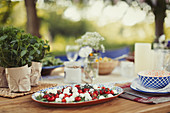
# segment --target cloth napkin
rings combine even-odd
[[[119,97],[127,99],[138,102],[142,103],[151,104],[156,104],[170,101],[170,94],[160,94],[162,95],[154,94],[148,94],[132,90],[130,87],[130,85],[123,85],[125,86],[120,86],[123,88],[124,92],[124,93],[119,96]],[[135,95],[137,96],[134,96]]]

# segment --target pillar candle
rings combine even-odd
[[[135,46],[135,76],[137,76],[137,73],[144,70],[151,70],[152,66],[151,55],[152,57],[151,52],[151,44],[149,43],[136,43]]]

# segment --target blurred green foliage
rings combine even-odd
[[[37,14],[41,21],[40,33],[41,33],[43,39],[49,40],[49,41],[51,48],[51,52],[55,55],[64,55],[65,53],[65,46],[68,44],[75,44],[74,40],[81,37],[85,32],[89,31],[94,32],[94,31],[98,32],[105,38],[104,45],[106,49],[115,49],[127,46],[129,46],[133,52],[134,43],[137,42],[152,42],[154,38],[154,24],[140,23],[133,26],[126,26],[121,23],[121,21],[114,22],[104,26],[98,26],[96,21],[81,20],[77,22],[72,21],[64,18],[63,17],[62,15],[65,10],[65,8],[57,7],[55,3],[56,8],[52,7],[54,4],[51,7],[52,10],[45,9],[37,8]],[[0,0],[0,26],[9,25],[14,25],[15,27],[19,27],[26,28],[26,12],[25,8],[24,1],[8,3],[6,0]],[[6,22],[3,21],[6,20]],[[23,10],[20,9],[25,9]]]
[[[49,31],[51,35],[53,38],[57,35],[62,35],[66,37],[78,37],[82,35],[87,31],[88,31],[88,22],[84,20],[78,21],[79,22],[74,22],[70,20],[62,18],[62,15],[57,15],[56,12],[50,12],[49,14],[49,18],[47,19],[43,19],[44,21],[48,23]]]
[[[0,0],[0,26],[2,26],[7,24],[8,25],[12,24],[12,19],[11,21],[10,16],[13,10],[13,7],[19,2],[13,2],[9,0]]]

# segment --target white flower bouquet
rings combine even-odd
[[[76,40],[75,42],[81,46],[81,47],[88,46],[92,48],[94,53],[96,53],[100,51],[100,49],[103,53],[105,50],[105,49],[103,45],[104,44],[100,44],[104,39],[99,33],[95,32],[86,32],[81,38]]]
[[[80,57],[85,58],[84,62],[87,62],[84,65],[84,70],[86,78],[90,78],[93,79],[97,77],[98,75],[98,56],[100,53],[100,51],[104,52],[105,50],[104,46],[103,45],[102,43],[101,45],[101,41],[105,40],[104,39],[99,33],[95,32],[86,32],[81,38],[76,40],[75,42],[80,45],[81,48],[79,52]]]
[[[82,47],[79,52],[79,56],[82,57],[88,57],[91,52],[92,54],[92,48],[88,46],[84,47]]]

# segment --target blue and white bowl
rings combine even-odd
[[[170,72],[159,70],[153,70],[151,71],[142,71],[138,73],[140,83],[144,86],[148,88],[151,88],[158,89],[162,88],[166,86],[170,83]]]

